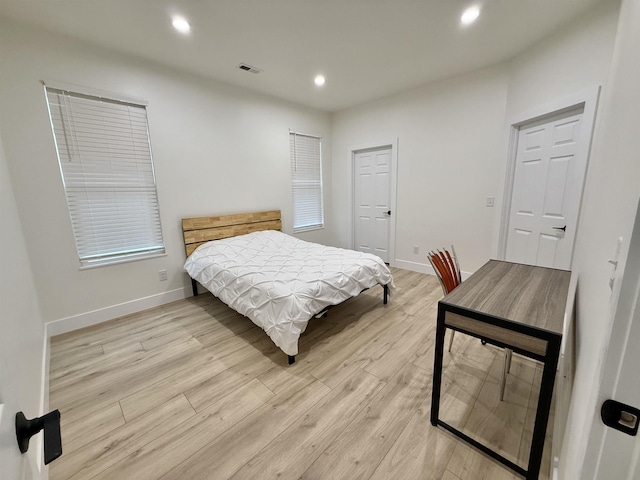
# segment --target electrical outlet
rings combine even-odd
[[[486,207],[494,207],[495,201],[495,197],[491,196],[488,196],[486,199]]]
[[[413,253],[415,254],[419,254],[420,252],[420,247],[418,245],[414,245],[413,248]]]
[[[162,281],[166,281],[167,279],[167,272],[164,268],[163,270],[159,270],[159,280]]]

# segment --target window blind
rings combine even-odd
[[[313,136],[290,132],[290,148],[292,179],[292,186],[294,222],[293,231],[297,232],[321,228],[324,226],[323,209],[322,175],[321,156],[321,138]]]
[[[53,133],[79,259],[82,266],[89,266],[141,258],[165,253],[161,227],[158,200],[148,130],[146,110],[144,106],[47,87],[46,91]]]

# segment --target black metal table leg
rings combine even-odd
[[[546,431],[551,405],[560,348],[560,338],[548,341],[543,370],[537,407],[529,459],[526,478],[529,480],[538,480],[543,453]]]
[[[433,379],[431,414],[431,424],[436,426],[438,422],[441,388],[442,370],[445,334],[446,328],[444,322],[444,317],[445,311],[440,303],[438,306],[438,313],[436,333],[434,358]]]

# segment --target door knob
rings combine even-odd
[[[566,231],[566,225],[562,227],[551,227],[554,229],[559,230]]]
[[[385,214],[390,216],[391,214],[391,210],[387,210],[389,211],[385,212]]]

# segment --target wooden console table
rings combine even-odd
[[[571,272],[494,260],[490,260],[468,279],[440,301],[438,307],[431,413],[431,425],[442,427],[504,464],[529,480],[538,479],[562,336],[565,309]],[[528,465],[526,470],[493,450],[439,419],[439,414],[445,329],[450,328],[481,339],[491,344],[510,349],[520,354],[544,363]]]

